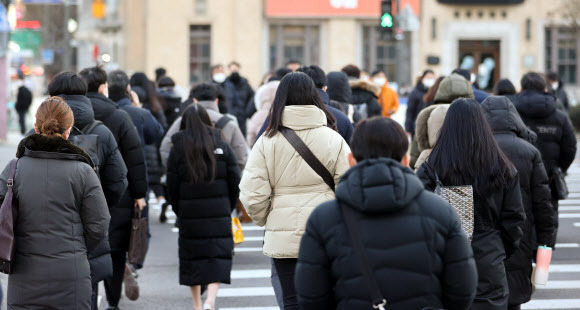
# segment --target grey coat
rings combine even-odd
[[[84,151],[61,138],[49,138],[35,134],[22,140],[16,154],[19,159],[14,184],[14,193],[18,201],[18,214],[15,226],[15,238],[16,248],[13,273],[9,275],[7,301],[9,310],[57,310],[79,309],[88,310],[91,306],[91,281],[87,252],[97,246],[107,235],[110,218],[106,200],[98,178],[92,167],[92,160]],[[0,200],[4,199],[7,189],[6,183],[9,173],[9,164],[0,175]]]

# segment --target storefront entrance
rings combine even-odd
[[[469,70],[477,75],[477,85],[480,89],[491,90],[495,84],[500,78],[500,40],[459,40],[459,52],[458,67]]]

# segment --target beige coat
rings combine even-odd
[[[251,152],[240,185],[241,192],[240,199],[248,214],[256,224],[266,228],[263,252],[267,256],[275,258],[297,258],[301,239],[308,219],[312,211],[322,203],[334,199],[334,193],[317,173],[305,162],[281,134],[277,133],[274,137],[270,138],[264,135],[259,138]],[[336,183],[349,167],[347,159],[350,149],[342,137],[335,131],[326,127],[327,121],[324,112],[312,105],[306,106],[286,106],[281,124],[294,130],[317,157],[333,175]]]

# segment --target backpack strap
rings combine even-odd
[[[335,184],[334,179],[332,175],[328,170],[312,152],[300,137],[296,133],[295,131],[289,128],[285,127],[281,127],[280,132],[306,162],[324,181],[334,192],[335,190]]]
[[[222,116],[215,124],[215,127],[219,129],[223,129],[232,119],[230,117],[226,116]]]
[[[93,122],[82,129],[81,132],[84,134],[91,134],[94,129],[99,125],[100,125],[104,124],[100,121],[94,120]]]
[[[380,290],[378,283],[368,259],[368,254],[362,242],[362,237],[360,233],[360,226],[358,221],[360,220],[360,214],[356,211],[346,206],[339,204],[350,240],[350,242],[353,248],[358,266],[363,273],[363,277],[367,285],[373,306],[374,309],[385,310],[387,307],[387,302]]]

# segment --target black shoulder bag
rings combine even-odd
[[[342,211],[346,226],[353,246],[355,251],[359,267],[362,271],[370,291],[371,296],[374,309],[385,310],[388,302],[382,296],[376,279],[368,262],[367,252],[362,243],[357,220],[360,216],[357,212],[349,208],[341,206]],[[316,157],[308,147],[292,129],[282,127],[280,130],[281,134],[285,137],[298,153],[315,172],[321,176],[327,185],[334,191],[335,185],[334,178],[328,170]]]

